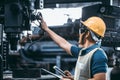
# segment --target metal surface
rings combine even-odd
[[[65,76],[64,71],[62,71],[59,67],[55,66],[53,68],[60,74],[63,76]]]
[[[44,0],[44,8],[56,8],[56,4],[61,4],[59,5],[64,4],[65,4],[65,5],[61,5],[64,7],[68,7],[69,6],[70,8],[70,6],[73,7],[74,7],[74,3],[78,6],[83,6],[85,4],[83,3],[88,3],[89,5],[90,2],[102,2],[104,4],[108,4],[109,5],[110,4],[110,0]],[[64,6],[66,5],[68,6]],[[91,3],[91,4],[92,4],[93,3]]]
[[[106,2],[104,1],[109,2],[111,0],[44,0],[45,5],[46,4],[50,4],[63,3],[74,3],[87,2]]]
[[[60,79],[63,77],[61,76],[60,76],[49,71],[45,69],[42,68],[40,69],[56,77]]]

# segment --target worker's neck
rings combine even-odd
[[[86,48],[87,48],[92,45],[96,43],[95,42],[91,42],[87,41],[86,42],[83,47]]]

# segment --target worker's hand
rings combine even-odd
[[[41,19],[41,24],[40,28],[41,28],[46,31],[48,28],[47,24],[46,23],[42,17],[40,17]]]
[[[72,75],[68,70],[65,70],[64,73],[66,76],[62,76],[64,77],[60,80],[74,80],[74,79]]]
[[[67,78],[61,78],[63,79],[59,79],[62,80],[72,80]]]
[[[72,74],[67,70],[65,70],[64,73],[66,76],[72,76]]]
[[[74,80],[73,76],[65,76],[60,80]]]

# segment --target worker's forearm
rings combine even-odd
[[[48,28],[44,30],[48,33],[48,34],[55,42],[56,43],[65,50],[69,53],[71,54],[70,51],[71,44],[66,40],[51,30],[51,29]]]
[[[43,19],[42,17],[41,20],[41,25],[43,26],[41,26],[43,30],[47,32],[49,36],[53,39],[56,44],[57,44],[62,48],[68,53],[71,55],[70,48],[71,48],[71,44],[63,38],[54,32],[50,29],[48,27],[46,23]]]
[[[64,46],[61,44],[67,44],[68,42],[63,38],[54,32],[50,29],[48,29],[50,28],[46,29],[46,31],[51,38],[61,47]]]

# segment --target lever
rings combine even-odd
[[[59,73],[63,76],[67,76],[63,73],[65,72],[58,67],[56,66],[52,67],[57,71],[59,72],[57,73]]]
[[[63,77],[61,76],[60,76],[49,71],[43,68],[40,69],[56,77],[60,79]]]

